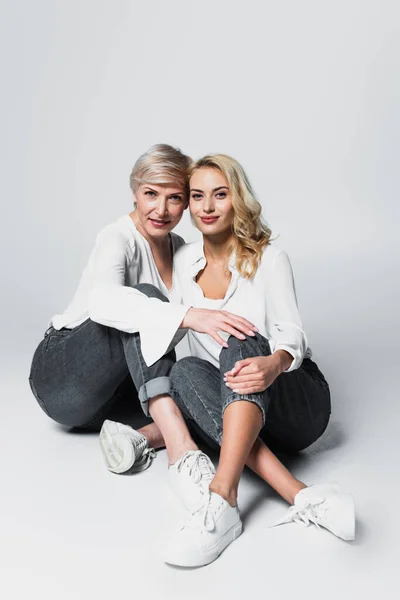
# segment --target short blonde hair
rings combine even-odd
[[[191,158],[185,155],[178,149],[166,144],[156,144],[150,148],[147,152],[140,156],[133,167],[130,177],[130,186],[133,193],[135,193],[141,184],[170,185],[177,185],[185,190],[186,197],[188,197],[188,169],[192,162]]]
[[[255,275],[261,260],[264,249],[269,243],[272,234],[271,230],[263,220],[261,215],[262,207],[256,198],[244,169],[236,160],[229,156],[222,154],[217,154],[205,156],[193,163],[189,171],[189,178],[198,170],[202,168],[214,168],[223,174],[227,180],[232,198],[232,204],[234,211],[233,230],[234,238],[230,253],[236,252],[236,268],[243,277],[251,278]]]

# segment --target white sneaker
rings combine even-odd
[[[224,549],[242,533],[242,524],[237,506],[233,508],[229,503],[216,493],[207,491],[203,498],[203,502],[192,512],[183,526],[170,543],[165,554],[165,562],[169,564],[186,567],[198,567],[206,565],[217,559]]]
[[[271,527],[290,522],[303,523],[306,527],[311,523],[321,526],[327,529],[337,536],[347,541],[355,540],[355,515],[354,500],[351,494],[342,492],[337,484],[329,483],[323,484],[313,485],[303,489],[295,495],[294,506],[291,506],[286,517]]]
[[[192,451],[187,452],[176,462],[169,467],[168,472],[170,485],[181,500],[186,509],[191,509],[200,503],[205,492],[208,492],[209,485],[215,474],[215,468],[209,457],[200,450]]]
[[[105,420],[100,433],[100,446],[104,456],[108,469],[113,472],[118,474],[130,471],[133,473],[145,470],[149,467],[152,461],[156,456],[155,450],[149,447],[147,439],[141,434],[129,426],[109,420]]]

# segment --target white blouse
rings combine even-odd
[[[75,294],[67,309],[61,314],[54,315],[49,324],[56,329],[76,327],[89,318],[98,323],[130,333],[140,332],[142,354],[147,365],[151,365],[163,356],[172,343],[179,341],[187,330],[178,329],[190,307],[226,310],[244,317],[257,326],[261,334],[269,340],[272,352],[282,349],[293,355],[293,361],[287,372],[299,367],[304,357],[312,355],[303,329],[298,310],[293,276],[288,256],[285,252],[270,245],[264,251],[260,265],[253,279],[243,279],[235,268],[233,256],[230,261],[229,268],[232,274],[230,285],[224,298],[219,300],[206,299],[200,287],[195,280],[196,276],[206,265],[202,241],[185,245],[183,239],[171,232],[172,245],[174,254],[173,285],[169,291],[161,278],[154,260],[150,245],[137,229],[129,215],[125,215],[99,233]],[[188,338],[191,354],[209,361],[218,367],[221,346],[208,335],[189,331]],[[150,283],[157,287],[171,302],[163,302],[155,298],[150,298],[131,287],[139,283]],[[227,339],[228,335],[222,333],[221,337]]]
[[[280,349],[285,350],[293,356],[293,360],[286,372],[296,369],[301,365],[303,358],[312,356],[302,324],[298,309],[293,274],[287,253],[269,244],[265,249],[259,267],[253,279],[244,279],[235,268],[235,256],[231,257],[229,268],[232,274],[230,284],[224,298],[215,300],[205,298],[202,290],[196,282],[196,276],[206,265],[202,241],[182,246],[174,257],[176,284],[181,295],[181,301],[196,308],[207,308],[230,311],[251,321],[269,341],[272,353]],[[189,331],[188,336],[190,354],[209,361],[218,367],[221,347],[210,335]],[[225,341],[229,336],[220,332]]]
[[[170,343],[173,339],[189,307],[180,304],[181,298],[174,285],[169,291],[161,278],[155,263],[150,245],[137,229],[129,215],[125,215],[113,223],[107,226],[98,234],[94,248],[90,256],[73,299],[65,311],[54,316],[49,322],[55,329],[74,328],[89,318],[98,323],[130,333],[139,332],[141,337],[141,349],[146,364],[151,365],[164,355]],[[166,303],[154,298],[150,298],[131,287],[140,283],[150,283],[157,287],[172,303]],[[172,246],[174,254],[185,241],[171,232]],[[174,340],[179,340],[186,332],[182,330]]]

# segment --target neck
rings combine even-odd
[[[169,246],[169,234],[163,237],[157,237],[153,238],[145,231],[141,224],[137,214],[137,210],[133,210],[129,215],[135,225],[137,229],[140,233],[148,242],[152,248],[159,250],[163,249],[166,245]]]
[[[233,234],[229,231],[227,232],[223,232],[217,235],[211,236],[203,235],[204,251],[207,262],[228,262],[229,258],[228,252],[233,240]]]

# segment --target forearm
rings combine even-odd
[[[276,363],[279,374],[285,371],[289,368],[293,361],[293,356],[288,352],[284,350],[279,349],[270,356]]]

